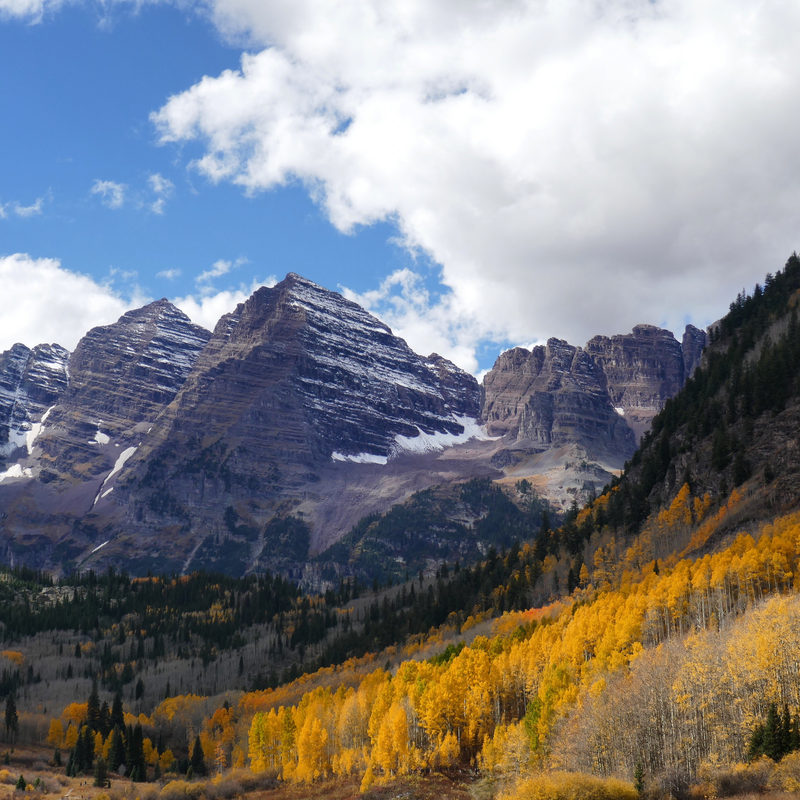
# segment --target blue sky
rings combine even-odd
[[[555,6],[519,1],[304,0],[171,2],[0,0],[0,289],[6,301],[0,316],[0,347],[53,339],[71,347],[90,325],[110,322],[131,306],[166,295],[207,327],[260,283],[296,272],[362,302],[421,352],[439,351],[474,373],[491,366],[501,345],[542,341],[553,334],[580,345],[596,333],[623,333],[640,321],[663,325],[680,334],[686,321],[704,326],[720,316],[738,291],[780,267],[797,245],[800,217],[800,154],[795,144],[800,59],[785,32],[800,29],[800,12],[789,3],[754,9],[744,0],[704,3],[609,0],[597,6],[569,0]]]

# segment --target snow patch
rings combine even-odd
[[[19,464],[13,464],[12,466],[0,474],[0,483],[7,478],[32,478],[33,474],[31,468],[24,468]]]
[[[620,407],[615,407],[614,409],[620,416],[624,416],[625,414],[624,408]]]
[[[113,487],[111,487],[101,494],[100,497],[101,499],[105,497],[111,493],[112,491],[113,493]]]
[[[56,406],[54,405],[50,407],[49,407],[42,417],[41,419],[41,423],[44,424],[47,420],[49,416],[52,411]]]
[[[127,448],[119,455],[113,468],[105,478],[92,505],[93,508],[100,498],[105,496],[109,492],[103,493],[103,489],[111,478],[123,468],[127,460],[134,454],[137,449],[136,445],[131,447]]]
[[[107,540],[95,548],[91,551],[90,555],[93,554],[103,547],[108,544],[110,540]]]
[[[92,444],[97,444],[104,445],[109,443],[110,437],[106,434],[102,433],[98,427],[94,437],[89,443]]]
[[[462,426],[464,430],[461,434],[456,434],[444,432],[439,432],[428,434],[417,428],[419,435],[415,437],[406,437],[401,435],[395,436],[394,454],[405,453],[424,453],[442,450],[446,447],[464,443],[473,439],[488,441],[497,438],[489,436],[484,427],[475,419],[454,415],[452,419]]]
[[[388,463],[388,457],[368,453],[354,454],[343,454],[335,451],[332,455],[332,460],[337,461],[348,461],[356,463],[370,463],[384,465]]]

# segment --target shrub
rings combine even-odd
[[[790,793],[795,793],[800,792],[800,751],[789,754],[786,756],[775,766],[769,779],[769,787],[772,789]]]
[[[604,778],[578,773],[541,773],[521,781],[508,793],[500,795],[500,800],[578,800],[637,800],[638,794],[631,784],[613,778]]]
[[[188,798],[195,800],[205,793],[206,785],[201,782],[190,782],[182,780],[174,780],[165,785],[158,796],[160,800],[185,800]]]

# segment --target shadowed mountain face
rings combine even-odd
[[[648,414],[674,392],[693,362],[669,333],[646,325],[623,337],[595,337],[584,350],[555,339],[531,352],[517,348],[501,355],[481,390],[474,378],[438,355],[421,356],[361,307],[292,273],[273,288],[262,287],[207,333],[164,299],[124,315],[117,323],[90,330],[71,356],[53,344],[29,350],[20,344],[0,357],[0,442],[8,461],[0,478],[0,534],[5,560],[59,569],[117,564],[136,572],[209,568],[238,573],[267,567],[300,578],[311,556],[325,550],[366,514],[381,513],[423,488],[479,477],[513,481],[519,476],[556,470],[560,484],[538,483],[545,494],[563,502],[604,481],[634,451],[633,413]]]

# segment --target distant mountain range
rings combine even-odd
[[[368,514],[381,514],[420,490],[479,478],[495,481],[507,492],[524,477],[557,509],[604,485],[632,455],[655,414],[679,391],[700,360],[706,333],[688,325],[681,343],[668,331],[642,324],[626,335],[594,338],[580,349],[554,338],[530,351],[518,347],[503,353],[480,387],[475,379],[439,355],[419,356],[384,324],[353,302],[291,273],[274,288],[263,287],[218,322],[213,334],[199,327],[165,299],[127,313],[118,322],[90,330],[71,354],[59,345],[15,346],[0,356],[0,559],[59,571],[121,565],[134,573],[220,569],[234,574],[268,567],[298,579],[318,571],[326,550]],[[457,522],[472,529],[477,517]]]

